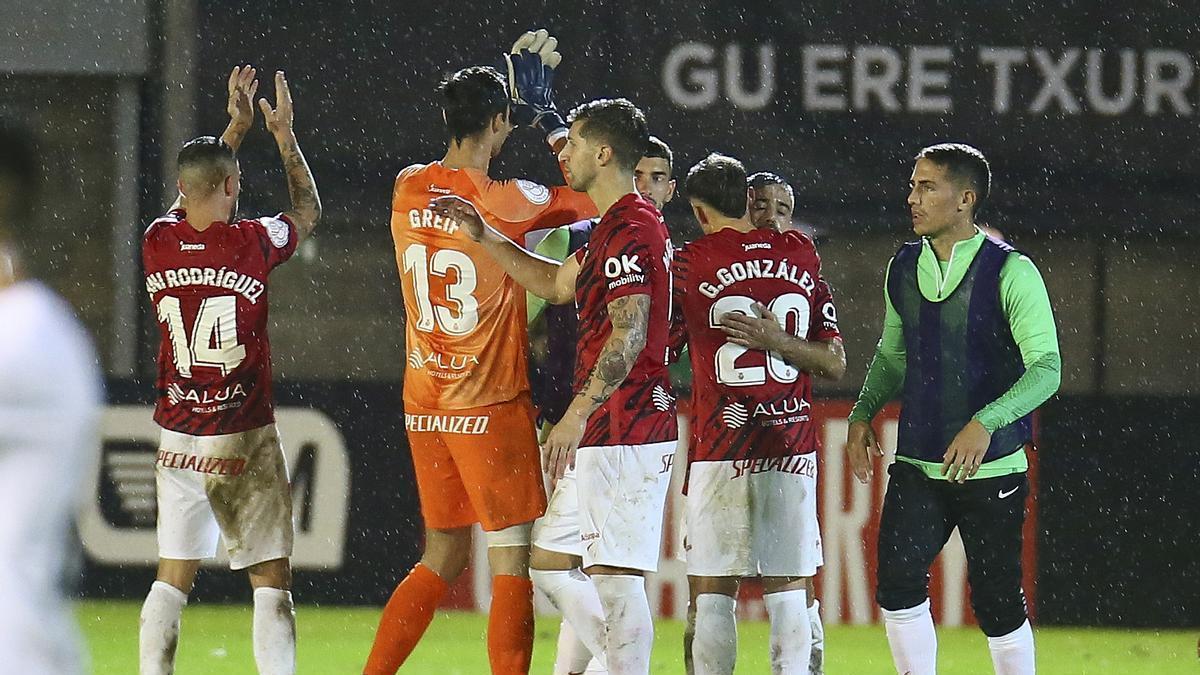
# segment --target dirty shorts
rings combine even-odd
[[[264,561],[291,557],[293,547],[292,502],[286,462],[276,428],[272,424],[239,433],[208,436],[195,436],[163,429],[155,466],[158,510],[157,531],[160,558],[187,560],[208,559],[216,555],[219,536],[224,539],[232,570],[242,569]]]
[[[693,576],[718,577],[811,577],[824,562],[817,513],[815,453],[776,458],[751,458],[726,461],[693,462],[690,466],[685,510],[688,528],[685,546],[687,573]]]
[[[663,516],[676,440],[653,444],[586,447],[577,449],[575,466],[556,487],[545,516],[534,523],[533,544],[547,550],[582,556],[584,566],[601,565],[653,572],[657,570],[662,541]]]

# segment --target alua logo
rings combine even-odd
[[[427,367],[432,370],[451,371],[463,371],[480,364],[478,358],[473,355],[448,355],[435,352],[423,355],[419,349],[414,348],[410,353],[407,360],[410,367],[419,370]]]
[[[722,412],[722,419],[727,427],[734,429],[740,428],[746,424],[750,416],[748,409],[742,403],[734,402],[726,406]]]
[[[780,401],[776,401],[765,403],[761,403],[756,406],[754,412],[754,416],[778,416],[798,413],[811,407],[811,405],[808,401],[801,398],[793,398]]]

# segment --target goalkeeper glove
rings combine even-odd
[[[557,39],[549,35],[547,30],[541,29],[536,32],[525,32],[514,44],[510,53],[506,54],[509,95],[512,102],[512,120],[515,125],[537,127],[549,136],[565,128],[566,124],[555,106],[553,99],[554,70],[561,61],[561,54],[556,51]]]

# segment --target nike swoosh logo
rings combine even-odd
[[[998,495],[1000,499],[1004,499],[1013,494],[1019,490],[1019,486],[1015,487],[1009,491],[1005,491],[1001,490]]]

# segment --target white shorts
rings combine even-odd
[[[694,576],[717,577],[811,577],[823,563],[820,534],[817,518],[815,453],[772,459],[748,459],[728,461],[695,462],[690,465],[686,499],[687,535],[686,547],[687,574]]]
[[[653,572],[657,570],[662,540],[663,515],[676,441],[645,445],[588,447],[579,448],[576,454],[576,464],[557,485],[543,517],[534,522],[533,544],[545,550],[583,557],[583,567],[599,565]]]
[[[276,428],[273,424],[240,433],[210,436],[194,436],[163,429],[156,464],[157,503],[158,507],[157,530],[160,558],[188,560],[208,559],[216,555],[219,535],[224,538],[232,569],[242,569],[264,561],[290,557],[293,549],[292,501],[286,463]]]

